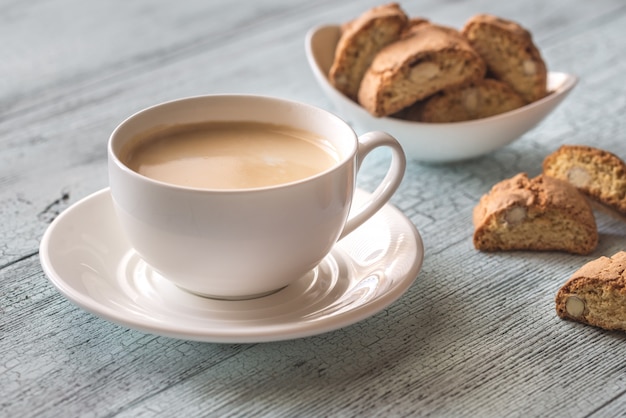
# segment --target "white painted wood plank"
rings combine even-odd
[[[495,182],[524,170],[537,175],[544,156],[563,143],[586,143],[607,148],[625,158],[623,61],[625,13],[621,1],[440,2],[435,0],[406,4],[407,9],[446,24],[459,25],[474,11],[486,11],[528,22],[551,68],[578,73],[582,81],[561,108],[520,141],[487,157],[454,165],[430,166],[410,162],[404,183],[393,201],[421,230],[427,250],[423,271],[409,292],[386,311],[351,327],[316,337],[278,343],[251,345],[214,345],[173,340],[130,331],[94,317],[68,303],[47,283],[36,256],[38,241],[49,221],[63,208],[107,184],[104,147],[110,130],[125,116],[155,102],[198,93],[245,92],[276,95],[330,107],[309,72],[303,53],[303,33],[316,23],[349,19],[376,1],[348,4],[296,2],[219,3],[215,2],[93,2],[62,1],[0,3],[0,46],[0,103],[0,218],[0,311],[0,416],[194,416],[255,415],[278,416],[555,416],[620,415],[626,405],[624,376],[625,336],[559,320],[554,313],[553,297],[561,283],[585,261],[625,248],[626,223],[598,212],[601,243],[595,254],[585,257],[548,253],[482,254],[471,247],[471,211],[479,196]],[[366,164],[359,184],[370,188],[384,171],[384,155],[374,155]]]

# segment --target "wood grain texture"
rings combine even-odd
[[[0,351],[0,417],[337,416],[623,416],[626,409],[626,336],[560,320],[554,313],[554,295],[567,278],[584,263],[601,255],[609,255],[626,248],[626,221],[596,209],[601,244],[593,254],[584,257],[558,253],[478,253],[472,246],[471,212],[479,197],[498,181],[523,171],[537,175],[544,157],[562,144],[585,144],[605,148],[626,159],[625,136],[626,7],[621,0],[442,1],[401,2],[408,13],[458,27],[474,13],[487,12],[516,20],[531,30],[550,69],[578,74],[581,82],[558,110],[518,141],[483,158],[455,164],[428,165],[409,162],[404,182],[392,200],[421,231],[426,250],[424,265],[416,282],[402,298],[379,314],[347,328],[314,337],[267,344],[205,344],[153,336],[114,325],[73,306],[49,284],[39,265],[38,243],[47,226],[62,211],[81,198],[107,185],[105,141],[116,125],[131,113],[161,101],[192,95],[224,92],[269,94],[333,109],[316,84],[306,63],[303,44],[306,31],[318,23],[347,21],[378,2],[294,1],[110,1],[44,0],[28,2],[0,0],[0,165]],[[364,163],[358,185],[369,190],[386,170],[387,154],[374,152]]]

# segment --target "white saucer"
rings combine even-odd
[[[424,252],[421,237],[413,224],[397,209],[389,204],[358,229],[339,242],[318,267],[296,282],[273,294],[252,300],[228,301],[205,298],[181,290],[145,264],[129,245],[117,221],[108,188],[80,200],[56,218],[43,236],[40,247],[40,259],[44,271],[54,286],[66,297],[80,307],[103,318],[124,326],[149,333],[182,339],[224,343],[261,342],[305,337],[333,330],[355,323],[380,311],[400,297],[416,279],[422,264]],[[356,203],[367,196],[366,192],[357,190]]]

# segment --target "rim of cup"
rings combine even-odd
[[[137,111],[124,119],[117,125],[109,137],[107,144],[107,151],[109,159],[119,168],[127,174],[142,181],[169,188],[204,193],[232,194],[239,193],[258,193],[270,190],[283,189],[299,185],[326,175],[336,170],[353,159],[358,149],[358,136],[352,127],[344,120],[332,112],[310,104],[294,100],[263,95],[245,94],[209,94],[184,97],[158,103]],[[329,140],[328,136],[303,128],[320,137],[338,157],[335,164],[329,168],[302,179],[289,182],[259,187],[245,188],[216,189],[179,185],[154,179],[136,172],[127,166],[120,158],[118,154],[123,146],[116,142],[123,141],[124,144],[138,133],[161,126],[166,128],[175,124],[200,123],[216,121],[239,122],[257,122],[281,125],[302,129],[299,125],[286,122],[273,122],[253,117],[247,118],[243,117],[225,120],[221,118],[210,118],[188,121],[155,124],[123,140],[118,139],[130,123],[161,109],[172,107],[188,102],[211,100],[230,100],[228,99],[247,101],[269,102],[298,107],[326,118],[326,120],[344,129],[346,134],[350,134],[351,138],[350,148],[343,152],[339,151],[334,140]]]

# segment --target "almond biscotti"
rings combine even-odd
[[[363,78],[358,94],[358,102],[373,115],[378,117],[390,115],[441,90],[463,85],[483,78],[486,72],[486,65],[478,54],[456,30],[427,23],[410,26],[401,38],[382,49],[375,57]]]
[[[525,101],[507,84],[494,79],[487,78],[472,83],[466,86],[445,90],[427,98],[424,102],[410,108],[404,113],[406,119],[423,122],[436,123],[444,123],[466,121],[484,118],[496,115],[525,106]]]
[[[563,145],[556,151],[546,157],[543,163],[543,170],[544,174],[567,181],[589,196],[603,204],[626,215],[626,163],[617,156],[607,151],[587,146],[573,145]]]
[[[507,83],[529,103],[544,97],[547,93],[547,71],[545,63],[529,32],[517,23],[509,20],[486,14],[482,14],[471,17],[465,24],[461,32],[485,61],[490,74],[494,77]]]
[[[560,288],[555,298],[557,315],[564,319],[568,319],[609,330],[619,330],[626,331],[626,252],[621,251],[610,257],[601,257],[584,265],[570,277],[568,281]]]
[[[385,46],[397,40],[407,25],[408,17],[398,4],[392,3],[368,10],[356,19],[343,26],[341,37],[336,48],[333,63],[329,72],[329,81],[340,91],[352,99],[356,100],[361,81],[365,72],[370,65],[375,55]]]
[[[476,249],[486,251],[530,250],[541,251],[563,251],[575,254],[588,254],[597,247],[598,235],[595,219],[589,203],[577,189],[565,181],[541,175],[530,180],[524,172],[493,186],[489,193],[483,196],[473,211],[474,232],[473,241]]]

